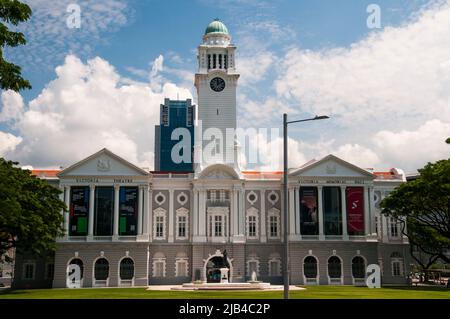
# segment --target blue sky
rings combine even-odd
[[[428,161],[449,156],[449,149],[439,141],[450,126],[448,95],[440,85],[450,83],[446,71],[450,66],[448,37],[449,1],[408,0],[288,1],[225,0],[221,1],[140,1],[136,0],[64,1],[27,0],[34,12],[33,19],[21,27],[29,41],[27,46],[7,50],[7,56],[23,67],[23,73],[32,83],[34,89],[16,94],[2,91],[2,112],[0,116],[0,155],[19,160],[24,164],[39,167],[66,166],[105,145],[141,166],[152,166],[153,126],[156,122],[158,106],[165,96],[178,93],[183,97],[195,96],[193,77],[197,67],[195,52],[207,25],[213,18],[220,18],[227,26],[238,49],[238,67],[242,73],[238,96],[239,127],[279,127],[283,110],[295,118],[323,113],[333,116],[331,121],[291,128],[292,147],[291,166],[301,165],[305,161],[332,153],[363,167],[385,169],[396,166],[411,172]],[[79,3],[81,10],[81,27],[77,29],[66,28],[67,6],[71,3]],[[369,15],[365,9],[373,2],[381,8],[381,29],[368,29],[366,21]],[[412,142],[422,146],[434,134],[436,139],[423,150],[405,154]],[[111,114],[101,123],[91,120],[106,112]],[[61,146],[67,140],[76,150]],[[280,141],[272,141],[264,144],[278,147]],[[261,157],[271,157],[269,150],[263,150]],[[88,144],[88,133],[95,136]],[[130,113],[128,122],[121,117]]]

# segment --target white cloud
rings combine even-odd
[[[269,69],[275,62],[276,58],[274,54],[268,51],[263,51],[252,54],[243,56],[239,55],[236,62],[236,66],[239,71],[241,75],[239,80],[240,86],[252,86],[254,85],[265,77]]]
[[[346,161],[363,168],[370,168],[379,167],[380,163],[380,159],[378,155],[372,150],[360,145],[356,144],[346,144],[339,147],[334,151],[330,152],[340,158]]]
[[[0,130],[0,157],[4,157],[5,156],[9,153],[15,150],[16,147],[22,142],[22,138],[21,137],[17,137],[9,133],[1,132]]]
[[[4,91],[1,96],[2,106],[0,114],[0,122],[6,122],[19,119],[23,111],[24,103],[21,95],[12,90]]]
[[[450,1],[437,1],[412,16],[409,20],[399,27],[390,27],[371,33],[368,37],[345,48],[334,48],[315,51],[291,48],[277,65],[278,75],[274,83],[276,93],[264,92],[255,96],[247,91],[239,95],[239,105],[243,111],[240,119],[241,125],[279,126],[281,113],[287,111],[292,116],[301,118],[317,114],[331,115],[331,120],[310,131],[300,127],[299,131],[303,141],[298,144],[304,158],[318,158],[331,153],[362,167],[371,167],[382,169],[395,166],[411,172],[428,162],[449,156],[449,147],[440,141],[446,134],[450,136],[450,62],[450,43],[447,38],[450,33]],[[296,134],[294,130],[289,136],[295,139]],[[425,144],[422,151],[418,149],[420,144]],[[409,141],[403,144],[399,140]],[[408,143],[415,147],[407,147]]]
[[[31,19],[19,25],[17,29],[26,35],[27,42],[26,46],[21,46],[11,49],[6,49],[6,53],[10,53],[14,60],[20,64],[26,63],[27,69],[34,68],[38,70],[45,68],[53,68],[55,61],[62,61],[65,55],[71,52],[83,57],[92,54],[93,49],[96,45],[108,42],[108,34],[116,31],[128,23],[132,15],[132,11],[125,0],[100,0],[96,1],[82,0],[60,0],[56,1],[40,0],[24,0],[31,8],[33,12]],[[80,6],[81,28],[69,28],[66,23],[71,13],[66,10],[70,4],[76,4]]]
[[[424,166],[428,162],[432,162],[441,159],[450,158],[450,146],[445,143],[446,138],[450,137],[450,123],[444,123],[439,120],[432,120],[427,122],[414,131],[408,130],[403,130],[398,132],[386,131],[384,130],[377,133],[373,138],[378,152],[382,157],[384,163],[402,168],[405,167],[410,170]]]
[[[77,56],[70,55],[65,58],[64,64],[56,68],[56,79],[48,83],[39,95],[29,103],[28,107],[14,124],[23,141],[16,149],[17,141],[9,135],[9,158],[20,161],[24,165],[31,164],[35,166],[67,166],[105,147],[136,164],[153,168],[154,126],[159,120],[159,105],[163,102],[165,97],[176,98],[178,93],[181,99],[192,98],[190,91],[169,82],[162,83],[159,91],[152,90],[148,83],[123,84],[122,78],[108,62],[98,57],[83,63]]]
[[[276,82],[277,93],[280,97],[301,103],[303,111],[313,114],[329,114],[341,120],[342,125],[362,121],[376,125],[397,125],[398,121],[418,124],[425,120],[434,118],[439,114],[440,118],[450,121],[450,55],[450,42],[448,38],[450,31],[450,0],[443,5],[433,7],[423,12],[417,19],[397,28],[390,27],[378,32],[371,33],[367,38],[347,48],[337,48],[315,52],[296,48],[289,51],[285,57],[281,67],[283,71]]]
[[[247,150],[243,144],[241,150],[247,162],[254,161],[256,155],[257,157],[258,163],[246,163],[246,169],[259,169],[265,171],[283,170],[283,139],[276,135],[272,137],[268,131],[264,134],[260,132],[252,137],[250,142],[247,146]],[[301,150],[303,145],[295,140],[288,138],[288,148],[289,152],[288,159],[288,167],[297,167],[306,162],[306,158]]]

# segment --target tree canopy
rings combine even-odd
[[[21,251],[27,251],[39,255],[52,251],[55,247],[55,238],[63,234],[63,230],[62,226],[63,218],[60,211],[66,208],[64,202],[59,199],[60,190],[43,180],[31,175],[30,170],[24,170],[17,166],[17,163],[0,158],[0,256],[3,256],[10,248],[17,248]]]
[[[394,218],[401,222],[406,220],[406,230],[403,226],[403,232],[408,238],[411,245],[415,245],[419,249],[430,256],[429,263],[438,258],[448,263],[450,260],[445,252],[450,246],[450,159],[437,161],[436,163],[429,163],[423,168],[419,170],[420,175],[415,180],[402,184],[386,197],[381,204],[383,214]]]
[[[30,7],[26,4],[22,3],[17,0],[0,0],[0,88],[5,90],[10,89],[17,92],[23,89],[31,89],[31,85],[28,80],[24,79],[21,74],[21,67],[5,60],[4,55],[4,46],[14,47],[25,44],[26,40],[24,34],[20,32],[13,32],[8,29],[8,25],[16,26],[21,22],[28,20],[31,16],[32,12]]]

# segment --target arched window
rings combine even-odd
[[[133,279],[134,275],[134,263],[132,259],[130,258],[124,258],[120,263],[120,279],[123,280],[129,280]]]
[[[341,278],[342,273],[341,264],[341,260],[336,256],[331,256],[328,260],[328,274],[330,278]]]
[[[352,259],[352,274],[354,278],[365,278],[365,260],[361,256],[357,256]]]
[[[317,262],[316,258],[312,256],[309,256],[305,258],[304,263],[304,276],[307,278],[316,278],[317,276]]]
[[[82,260],[78,258],[75,258],[71,260],[69,264],[74,264],[79,266],[80,267],[80,271],[81,277],[80,279],[84,279],[83,278],[84,269]]]
[[[95,280],[107,280],[109,276],[109,262],[104,258],[99,258],[95,263],[94,272],[94,276]]]

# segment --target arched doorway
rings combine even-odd
[[[225,265],[223,258],[223,255],[218,249],[215,254],[210,256],[205,262],[204,267],[204,278],[207,283],[221,283],[221,275],[220,268],[229,268],[228,277],[228,282],[232,282],[232,276],[233,270],[232,263],[232,259],[228,258],[228,265]]]

